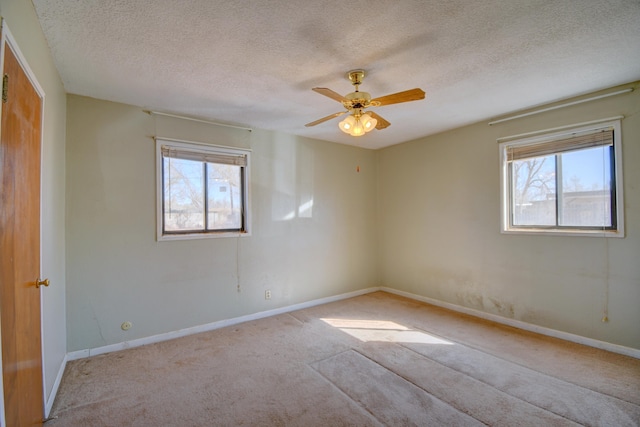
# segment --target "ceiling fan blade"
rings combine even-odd
[[[346,99],[343,96],[332,90],[327,88],[323,88],[315,87],[317,88],[312,88],[312,90],[318,93],[326,96],[339,102],[341,102]]]
[[[371,100],[371,106],[381,106],[412,101],[424,99],[425,97],[425,93],[422,89],[418,88],[408,90],[376,98]]]
[[[390,122],[383,118],[379,115],[374,112],[371,111],[367,111],[367,113],[377,120],[376,129],[379,130],[385,129],[386,127],[390,126]]]
[[[319,124],[339,116],[344,114],[348,112],[346,111],[342,111],[344,112],[338,112],[315,121],[306,124],[305,126],[307,127],[311,127]]]

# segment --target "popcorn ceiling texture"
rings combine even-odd
[[[568,0],[560,2],[544,0],[430,1],[405,1],[375,0],[359,3],[339,1],[294,2],[287,0],[258,1],[162,0],[90,1],[60,0],[32,0],[67,92],[218,121],[374,148],[380,148],[526,108],[638,80],[640,75],[640,3],[636,0]],[[361,88],[376,97],[416,87],[426,90],[427,100],[377,108],[376,112],[392,123],[390,127],[358,139],[340,133],[336,119],[308,129],[304,124],[344,109],[339,103],[310,91],[313,86],[328,87],[344,95],[354,89],[344,75],[353,68],[363,68],[369,72]]]

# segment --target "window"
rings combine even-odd
[[[610,236],[623,237],[622,181],[620,139],[620,122],[610,122],[593,127],[575,129],[561,133],[507,142],[500,144],[502,167],[502,231],[521,233],[549,233]]]
[[[246,150],[183,142],[157,139],[156,144],[157,157],[158,205],[158,240],[236,236],[249,233],[248,185],[250,152]]]

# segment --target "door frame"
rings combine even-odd
[[[45,100],[45,93],[42,87],[37,80],[35,75],[21,51],[15,39],[9,29],[5,19],[0,16],[0,76],[4,67],[5,46],[9,45],[19,63],[41,100],[40,160],[40,188],[42,189],[42,174],[44,155],[44,122]],[[46,414],[46,386],[44,345],[43,310],[43,287],[40,287],[40,316],[41,320],[40,325],[41,342],[42,382],[43,387],[42,394],[43,413],[45,417],[49,415]],[[40,274],[43,278],[42,270],[43,262],[42,240],[43,232],[42,227],[43,223],[42,218],[42,204],[43,198],[42,191],[40,191],[40,216],[39,220],[40,224],[39,249],[40,253],[40,264],[39,266]],[[3,377],[4,376],[0,375],[0,425],[6,426],[5,413],[5,407]],[[2,372],[2,359],[0,356],[0,372]],[[0,100],[0,116],[2,113],[2,103]],[[2,350],[2,345],[0,340],[0,353]],[[0,134],[2,130],[0,126]]]

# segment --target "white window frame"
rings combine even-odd
[[[239,237],[251,236],[250,182],[251,178],[251,150],[239,148],[221,146],[197,142],[178,140],[166,138],[156,138],[156,172],[157,204],[156,208],[157,214],[157,241],[163,241]],[[178,149],[184,149],[204,154],[218,154],[242,156],[246,156],[246,164],[243,168],[242,191],[242,200],[243,208],[242,212],[244,228],[239,231],[219,231],[211,230],[206,232],[190,233],[163,233],[164,214],[163,209],[164,188],[163,173],[163,156],[162,147],[172,147]]]
[[[622,156],[621,125],[620,120],[616,120],[567,129],[557,132],[544,134],[521,139],[515,139],[499,143],[500,163],[501,169],[500,176],[501,198],[501,233],[506,234],[562,235],[567,236],[619,237],[624,238],[624,221]],[[601,129],[613,128],[613,134],[614,140],[613,145],[614,151],[615,181],[616,229],[587,229],[547,228],[537,228],[514,226],[510,225],[511,201],[507,149],[510,147],[536,144],[565,138],[577,133],[603,130]]]

